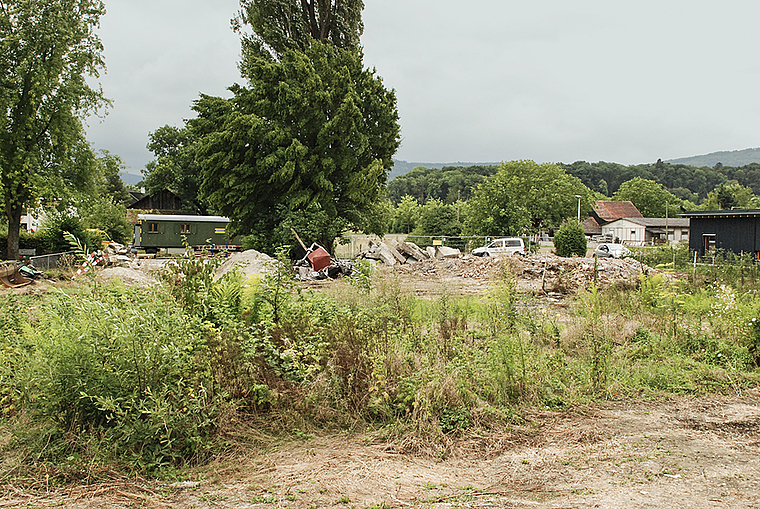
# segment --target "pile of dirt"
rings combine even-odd
[[[260,277],[266,273],[269,263],[272,259],[270,256],[252,249],[233,254],[221,265],[216,269],[216,278],[222,277],[223,275],[237,267],[244,275],[244,279],[246,280],[252,277]]]

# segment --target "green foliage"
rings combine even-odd
[[[354,265],[354,269],[348,281],[350,285],[365,294],[369,294],[373,285],[373,277],[377,269],[375,265],[370,260],[355,260]]]
[[[187,247],[184,254],[165,263],[158,274],[166,284],[171,295],[182,307],[186,311],[191,314],[196,314],[204,319],[208,318],[212,312],[212,304],[215,270],[221,263],[221,259],[211,256],[205,252],[200,256],[196,256],[192,248]]]
[[[461,234],[462,226],[458,216],[457,204],[447,205],[436,199],[430,199],[424,205],[419,208],[419,216],[415,222],[415,226],[412,235],[417,236],[428,236],[432,235],[441,236],[457,236]]]
[[[511,187],[504,174],[498,174],[488,178],[476,187],[468,204],[469,211],[464,226],[464,233],[468,235],[497,236],[517,236],[529,225],[529,216],[526,208],[519,205],[515,192]]]
[[[116,242],[123,244],[128,244],[132,242],[134,238],[134,227],[126,218],[127,209],[123,203],[115,203],[108,199],[100,199],[93,197],[80,211],[82,216],[81,223],[84,228],[89,229],[96,229],[105,232],[107,238]]]
[[[688,270],[692,267],[693,259],[693,253],[690,251],[687,243],[682,243],[675,245],[669,245],[647,248],[634,248],[633,252],[636,259],[653,268],[662,269]]]
[[[201,324],[177,312],[153,292],[137,292],[118,287],[99,287],[97,294],[82,290],[77,293],[58,292],[50,295],[41,309],[37,323],[27,330],[27,350],[16,353],[23,356],[23,366],[13,378],[12,386],[19,400],[43,426],[31,428],[25,440],[31,440],[35,433],[47,433],[51,446],[36,452],[39,459],[57,461],[71,454],[80,454],[87,441],[87,435],[94,434],[101,440],[101,454],[126,461],[147,470],[205,459],[214,432],[216,411],[209,381],[204,379],[205,347]],[[86,435],[77,440],[66,437],[67,433]]]
[[[207,205],[199,196],[200,181],[199,168],[195,160],[195,138],[191,129],[165,125],[149,134],[150,142],[147,147],[154,155],[155,159],[149,162],[142,171],[144,178],[144,184],[148,194],[154,194],[166,190],[170,191],[180,198],[181,206],[183,212],[195,214],[207,214]]]
[[[595,200],[593,194],[578,178],[566,173],[564,169],[554,164],[538,164],[532,161],[523,160],[501,163],[496,176],[511,192],[516,205],[527,210],[533,228],[557,228],[567,218],[577,217],[578,209],[578,199],[576,195],[580,196],[581,215],[589,211]]]
[[[419,202],[413,197],[405,194],[401,199],[393,212],[392,219],[389,229],[389,233],[411,233],[416,226],[421,214]]]
[[[722,183],[709,193],[705,202],[699,207],[703,210],[717,210],[737,208],[741,208],[752,209],[760,207],[760,198],[754,194],[751,188],[742,186],[736,181]]]
[[[101,150],[99,155],[96,160],[97,167],[97,171],[95,195],[108,201],[114,204],[128,205],[130,200],[130,195],[123,182],[120,173],[127,168],[120,157],[105,150]]]
[[[666,217],[666,206],[673,210],[677,210],[681,203],[679,199],[665,189],[658,182],[637,177],[623,183],[613,196],[613,200],[626,201],[630,201],[634,204],[644,217]]]
[[[570,257],[574,255],[585,257],[587,252],[587,240],[582,226],[576,220],[571,220],[564,224],[560,228],[555,234],[553,242],[555,247],[556,255],[564,257]]]
[[[470,199],[476,186],[483,182],[485,178],[496,173],[497,167],[493,166],[472,166],[468,167],[444,167],[440,169],[432,169],[424,167],[417,167],[403,175],[398,176],[388,183],[388,197],[394,204],[399,205],[406,196],[413,197],[420,204],[425,204],[427,200],[433,198],[448,204],[461,200],[466,201]]]
[[[48,253],[56,253],[69,251],[71,246],[64,233],[69,232],[82,242],[91,252],[99,247],[99,240],[97,236],[87,230],[80,217],[68,211],[63,212],[51,212],[45,215],[40,228],[35,234],[38,238],[43,250]]]
[[[295,0],[244,0],[237,18],[233,22],[233,26],[240,32],[243,25],[250,25],[253,30],[252,35],[243,35],[243,70],[248,60],[258,58],[263,54],[276,59],[288,50],[305,51],[315,40],[328,43],[338,48],[358,51],[363,27],[361,16],[364,5],[362,0],[335,1]]]
[[[0,411],[15,428],[15,447],[23,442],[37,462],[64,464],[72,457],[82,458],[78,465],[118,461],[144,471],[202,461],[223,447],[224,431],[243,436],[235,426],[252,416],[257,427],[307,438],[318,429],[381,429],[389,440],[400,439],[409,449],[437,447],[442,456],[446,454],[444,434],[479,433],[509,425],[524,407],[563,409],[601,399],[733,391],[757,385],[760,299],[748,280],[742,288],[736,278],[709,284],[690,282],[667,273],[643,277],[638,288],[611,287],[580,290],[574,300],[557,306],[519,290],[508,259],[487,294],[456,296],[444,289],[440,295],[418,298],[403,289],[397,277],[358,266],[359,279],[352,283],[335,282],[315,293],[294,282],[285,251],[264,276],[244,281],[238,270],[214,280],[214,261],[182,256],[163,269],[168,291],[126,289],[118,284],[89,285],[35,296],[0,295]]]
[[[277,61],[261,56],[249,61],[246,74],[251,87],[232,86],[233,99],[203,96],[194,104],[199,118],[189,121],[189,127],[198,138],[196,157],[201,169],[201,193],[211,205],[232,220],[231,227],[239,233],[252,233],[266,239],[291,214],[311,216],[315,213],[331,228],[351,228],[372,233],[383,233],[385,225],[376,219],[387,172],[399,143],[399,130],[395,94],[385,88],[373,71],[363,69],[361,54],[314,41],[304,52],[286,50]],[[327,247],[332,246],[331,232],[324,231],[316,238]]]
[[[0,184],[4,211],[9,224],[8,258],[17,259],[20,217],[24,207],[33,204],[38,197],[59,201],[71,195],[70,189],[90,186],[95,169],[95,159],[84,135],[82,120],[107,103],[101,91],[90,84],[103,68],[102,46],[95,29],[105,9],[101,0],[16,0],[3,3],[3,21],[0,25],[0,38],[3,42],[3,56],[0,60],[0,74],[2,81],[0,96]]]

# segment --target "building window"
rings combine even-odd
[[[158,223],[149,223],[148,226],[148,233],[158,233],[159,231],[159,227]]]
[[[190,234],[191,232],[191,224],[186,223],[182,223],[184,224],[181,224],[181,229],[180,233],[183,234]]]
[[[636,235],[636,230],[632,230],[631,233],[631,237],[635,237]]]

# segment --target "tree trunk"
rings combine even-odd
[[[8,217],[9,222],[8,227],[7,252],[7,260],[18,260],[19,256],[20,221],[21,219],[22,209],[21,205],[15,205],[10,207]]]

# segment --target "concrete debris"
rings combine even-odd
[[[445,246],[435,246],[436,258],[457,258],[461,255],[461,251],[458,249]]]
[[[423,250],[413,242],[399,241],[392,239],[388,243],[371,241],[368,249],[358,254],[356,258],[365,259],[378,260],[389,266],[404,265],[419,262],[423,262],[431,259],[456,258],[461,257],[461,250],[445,246],[430,246]]]
[[[104,246],[103,251],[108,255],[122,255],[126,256],[130,254],[129,248],[125,245],[114,242],[110,242]]]
[[[652,275],[660,272],[632,258],[622,259],[564,258],[552,255],[542,256],[526,256],[498,258],[464,255],[457,258],[437,258],[394,267],[399,271],[421,279],[432,278],[441,278],[471,280],[481,283],[496,281],[505,270],[514,274],[518,287],[524,290],[532,290],[546,295],[553,296],[575,292],[580,288],[588,288],[595,283],[599,288],[619,284],[638,285],[640,273]]]

